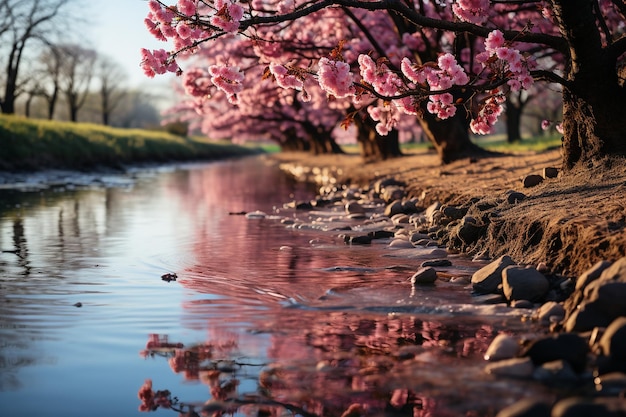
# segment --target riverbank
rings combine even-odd
[[[215,160],[261,153],[260,149],[237,146],[232,144],[211,142],[189,137],[178,136],[162,131],[135,129],[122,129],[87,123],[76,123],[31,119],[14,116],[0,115],[0,171],[10,172],[23,171],[35,171],[45,169],[91,171],[104,168],[111,169],[118,169],[135,164]]]
[[[389,161],[366,164],[351,156],[327,156],[320,158],[297,154],[271,155],[272,160],[300,180],[317,181],[322,193],[311,205],[344,204],[347,218],[360,215],[365,223],[387,219],[393,222],[393,228],[362,234],[363,226],[340,229],[348,245],[369,245],[375,238],[392,237],[389,248],[404,248],[409,253],[435,246],[446,247],[449,252],[436,252],[442,258],[422,263],[410,279],[414,286],[433,285],[457,279],[446,274],[445,267],[453,264],[445,258],[447,253],[461,252],[490,263],[472,274],[470,287],[476,304],[530,309],[530,319],[541,327],[531,334],[517,335],[509,329],[499,332],[487,349],[485,372],[503,380],[533,380],[549,387],[563,387],[557,399],[547,402],[537,398],[523,398],[498,412],[497,417],[563,417],[573,415],[615,415],[626,412],[623,398],[626,390],[626,307],[623,302],[626,291],[626,167],[624,159],[607,159],[585,169],[564,174],[559,172],[560,155],[557,151],[516,155],[504,155],[440,166],[435,154],[423,153]],[[361,211],[372,204],[384,209],[374,220]],[[307,208],[305,202],[295,207]]]
[[[505,254],[526,265],[544,263],[551,272],[574,276],[580,274],[600,260],[616,260],[626,255],[626,163],[622,160],[607,160],[585,171],[572,172],[564,175],[559,171],[561,158],[559,149],[536,153],[526,153],[483,158],[475,161],[461,160],[448,165],[441,165],[433,152],[421,152],[386,161],[365,163],[356,155],[313,156],[299,153],[281,153],[266,156],[300,180],[313,181],[321,185],[330,183],[368,187],[377,179],[393,178],[405,184],[406,199],[415,198],[423,210],[437,202],[444,206],[458,208],[461,218],[444,218],[439,239],[451,249],[492,259]],[[474,217],[478,226],[471,236],[459,237],[465,231],[458,227],[458,220],[467,215]],[[542,181],[533,187],[523,185],[525,181]],[[550,178],[555,168],[557,177]],[[543,177],[547,168],[548,178]]]

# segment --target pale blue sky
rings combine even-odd
[[[155,39],[150,35],[144,25],[143,20],[148,12],[147,0],[106,0],[93,3],[98,5],[87,15],[90,22],[88,29],[90,39],[94,49],[101,53],[112,57],[124,68],[128,75],[128,86],[147,87],[161,85],[169,80],[170,76],[158,76],[153,79],[144,76],[139,66],[140,57],[139,50],[143,47],[150,49],[163,48],[167,50],[172,46]],[[87,0],[83,4],[90,4],[91,0]]]

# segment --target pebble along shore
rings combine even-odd
[[[626,258],[600,261],[576,278],[551,273],[547,264],[526,265],[523,260],[504,255],[496,259],[480,259],[487,264],[475,272],[467,283],[478,303],[502,305],[512,309],[519,308],[532,309],[532,319],[541,324],[546,331],[531,337],[519,337],[502,332],[496,336],[485,354],[485,372],[501,378],[529,379],[551,386],[563,387],[576,394],[549,404],[532,399],[524,399],[500,411],[498,417],[531,417],[626,416]],[[481,233],[481,220],[467,213],[472,200],[467,206],[447,206],[437,203],[422,208],[419,198],[407,198],[404,183],[391,178],[374,181],[369,187],[339,187],[332,185],[322,187],[319,196],[311,201],[289,203],[285,206],[297,211],[332,212],[332,216],[305,223],[291,217],[270,216],[262,212],[246,213],[247,218],[275,217],[287,227],[314,228],[334,233],[343,238],[345,245],[370,245],[374,239],[387,239],[391,248],[408,251],[417,250],[429,256],[409,278],[413,286],[437,285],[437,281],[444,278],[437,269],[451,265],[446,255],[473,240]],[[521,197],[511,194],[510,199],[514,200]]]

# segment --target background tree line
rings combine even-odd
[[[121,127],[144,127],[159,124],[160,117],[154,105],[155,97],[136,89],[126,87],[127,76],[115,58],[101,54],[78,39],[81,22],[74,12],[75,0],[0,0],[0,111],[5,114],[21,114],[30,117],[99,123]]]

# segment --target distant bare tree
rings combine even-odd
[[[20,83],[18,78],[22,61],[27,43],[32,40],[45,40],[63,19],[68,19],[68,15],[62,14],[63,9],[73,0],[0,0],[0,49],[5,66],[3,77],[4,86],[4,93],[0,100],[0,108],[3,113],[11,114],[15,113],[15,101],[24,91],[25,82]]]
[[[58,47],[61,55],[61,70],[60,79],[61,91],[65,96],[68,107],[70,121],[76,122],[78,119],[78,112],[85,102],[88,95],[94,73],[97,56],[96,50],[85,48],[79,45],[71,44],[73,45],[63,45]]]
[[[111,114],[119,105],[126,95],[126,91],[123,87],[123,83],[126,77],[126,74],[120,65],[109,57],[103,56],[99,56],[96,66],[96,76],[100,85],[100,94],[102,121],[103,125],[109,125],[111,121]]]

